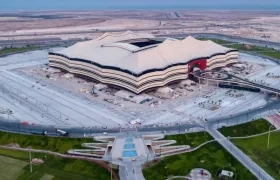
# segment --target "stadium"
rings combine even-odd
[[[106,33],[99,37],[90,41],[80,42],[72,46],[57,52],[49,52],[49,66],[62,69],[71,73],[91,78],[98,82],[113,86],[124,88],[137,94],[150,89],[163,86],[172,82],[188,78],[189,73],[197,69],[205,70],[210,70],[226,66],[238,62],[238,51],[233,49],[226,48],[211,41],[201,41],[189,36],[182,40],[170,38],[159,38],[149,34],[137,33],[129,31],[119,34],[114,34]]]

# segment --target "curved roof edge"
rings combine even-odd
[[[142,38],[154,38],[154,36],[150,34],[138,33],[130,31],[125,31],[127,32],[119,33],[105,33],[96,39],[98,41],[104,41],[106,39],[113,39],[127,36],[131,35],[134,36],[134,39],[137,39],[137,37]]]
[[[219,53],[213,54],[207,57],[198,57],[194,59],[192,59],[182,63],[178,63],[169,65],[163,68],[154,68],[148,69],[140,73],[136,73],[128,70],[126,69],[122,69],[118,67],[117,67],[102,65],[98,63],[88,60],[76,58],[70,58],[67,56],[62,54],[51,52],[49,52],[49,55],[53,55],[60,56],[72,61],[82,61],[86,63],[92,64],[101,68],[114,70],[119,71],[126,73],[135,77],[138,77],[147,74],[151,72],[160,71],[167,69],[174,66],[185,65],[186,65],[191,62],[196,60],[203,59],[209,59],[215,56],[220,55],[225,55],[231,52],[238,52],[238,50],[231,49],[224,53]]]

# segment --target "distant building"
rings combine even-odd
[[[182,40],[170,38],[158,38],[150,34],[136,33],[129,31],[119,34],[114,34],[106,33],[99,37],[93,40],[78,43],[66,49],[56,52],[49,52],[49,65],[52,67],[60,68],[74,74],[82,75],[91,78],[104,84],[116,86],[129,90],[137,94],[149,89],[165,86],[167,84],[174,81],[187,79],[189,73],[195,69],[199,69],[203,70],[208,69],[210,70],[215,68],[224,67],[230,64],[238,62],[238,51],[233,49],[226,48],[211,41],[201,41],[189,36]]]

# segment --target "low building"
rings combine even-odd
[[[126,99],[130,99],[128,98],[132,97],[131,93],[128,92],[123,90],[119,90],[121,91],[117,91],[114,95],[121,98]]]
[[[158,88],[157,91],[158,93],[165,94],[172,93],[174,90],[169,87],[160,87],[162,88]]]
[[[95,86],[94,84],[94,89],[100,91],[101,91],[106,88],[107,88],[107,85],[101,84],[96,84]]]
[[[219,175],[219,178],[228,179],[229,180],[234,179],[234,173],[230,171],[224,170],[223,169]]]

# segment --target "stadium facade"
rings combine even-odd
[[[171,82],[188,78],[189,73],[193,71],[195,68],[206,69],[210,70],[216,68],[223,67],[238,61],[238,51],[221,46],[211,41],[201,41],[189,36],[182,40],[167,38],[157,38],[150,34],[136,33],[129,31],[119,34],[112,34],[106,33],[98,38],[89,41],[81,42],[57,52],[49,52],[49,66],[62,69],[74,74],[81,75],[91,78],[105,84],[121,87],[131,91],[137,94],[149,89],[166,85]]]

